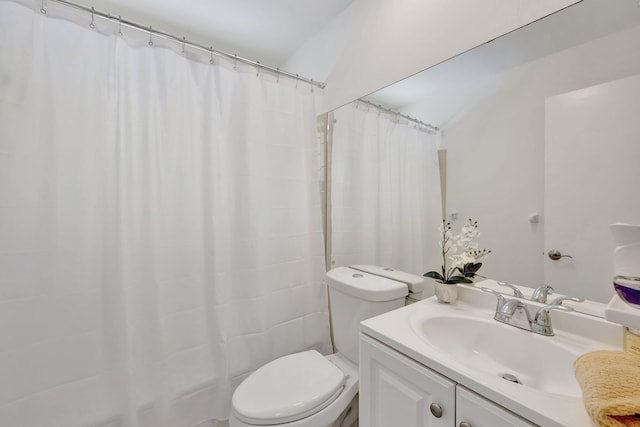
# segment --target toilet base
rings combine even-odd
[[[330,427],[358,427],[359,414],[358,410],[359,400],[359,394],[356,394],[347,408],[343,412],[340,416]]]

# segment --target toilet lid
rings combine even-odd
[[[241,420],[249,424],[264,425],[292,422],[312,415],[330,404],[340,393],[346,381],[344,373],[336,366],[315,350],[311,350],[282,357],[262,366],[242,382],[233,394],[232,403],[234,413]]]

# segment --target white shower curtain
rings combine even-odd
[[[228,417],[231,393],[243,378],[262,364],[284,354],[310,348],[330,352],[320,211],[315,159],[315,116],[311,91],[289,82],[219,61],[211,65],[208,57],[190,60],[173,51],[129,37],[118,36],[112,22],[91,30],[86,13],[83,25],[37,13],[41,3],[0,1],[0,427],[212,427]]]
[[[390,267],[420,275],[440,265],[437,227],[441,220],[440,182],[437,155],[439,136],[414,125],[361,103],[355,102],[335,110],[331,165],[331,265],[373,264]]]

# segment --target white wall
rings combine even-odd
[[[314,77],[327,83],[323,96],[319,97],[318,112],[329,111],[447,59],[569,5],[574,4],[578,0],[429,0],[355,0],[353,4],[313,39],[301,47],[282,68],[302,75]]]
[[[526,64],[486,82],[482,93],[467,103],[464,111],[443,125],[442,145],[448,150],[448,208],[459,212],[459,222],[469,217],[479,220],[482,234],[480,243],[494,251],[483,267],[483,273],[493,278],[536,287],[543,279],[543,252],[549,249],[543,246],[544,216],[539,224],[532,224],[527,220],[530,213],[544,213],[544,105],[547,97],[640,73],[640,52],[637,48],[637,41],[640,37],[640,27],[636,27]],[[420,106],[415,106],[408,113],[421,118]],[[579,161],[579,147],[576,147],[576,161]]]

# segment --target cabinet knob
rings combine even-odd
[[[430,410],[433,416],[437,418],[441,418],[443,414],[443,410],[441,406],[440,405],[436,403],[432,403],[430,406]]]
[[[459,425],[459,427],[472,427],[472,425],[466,422],[461,422]]]

